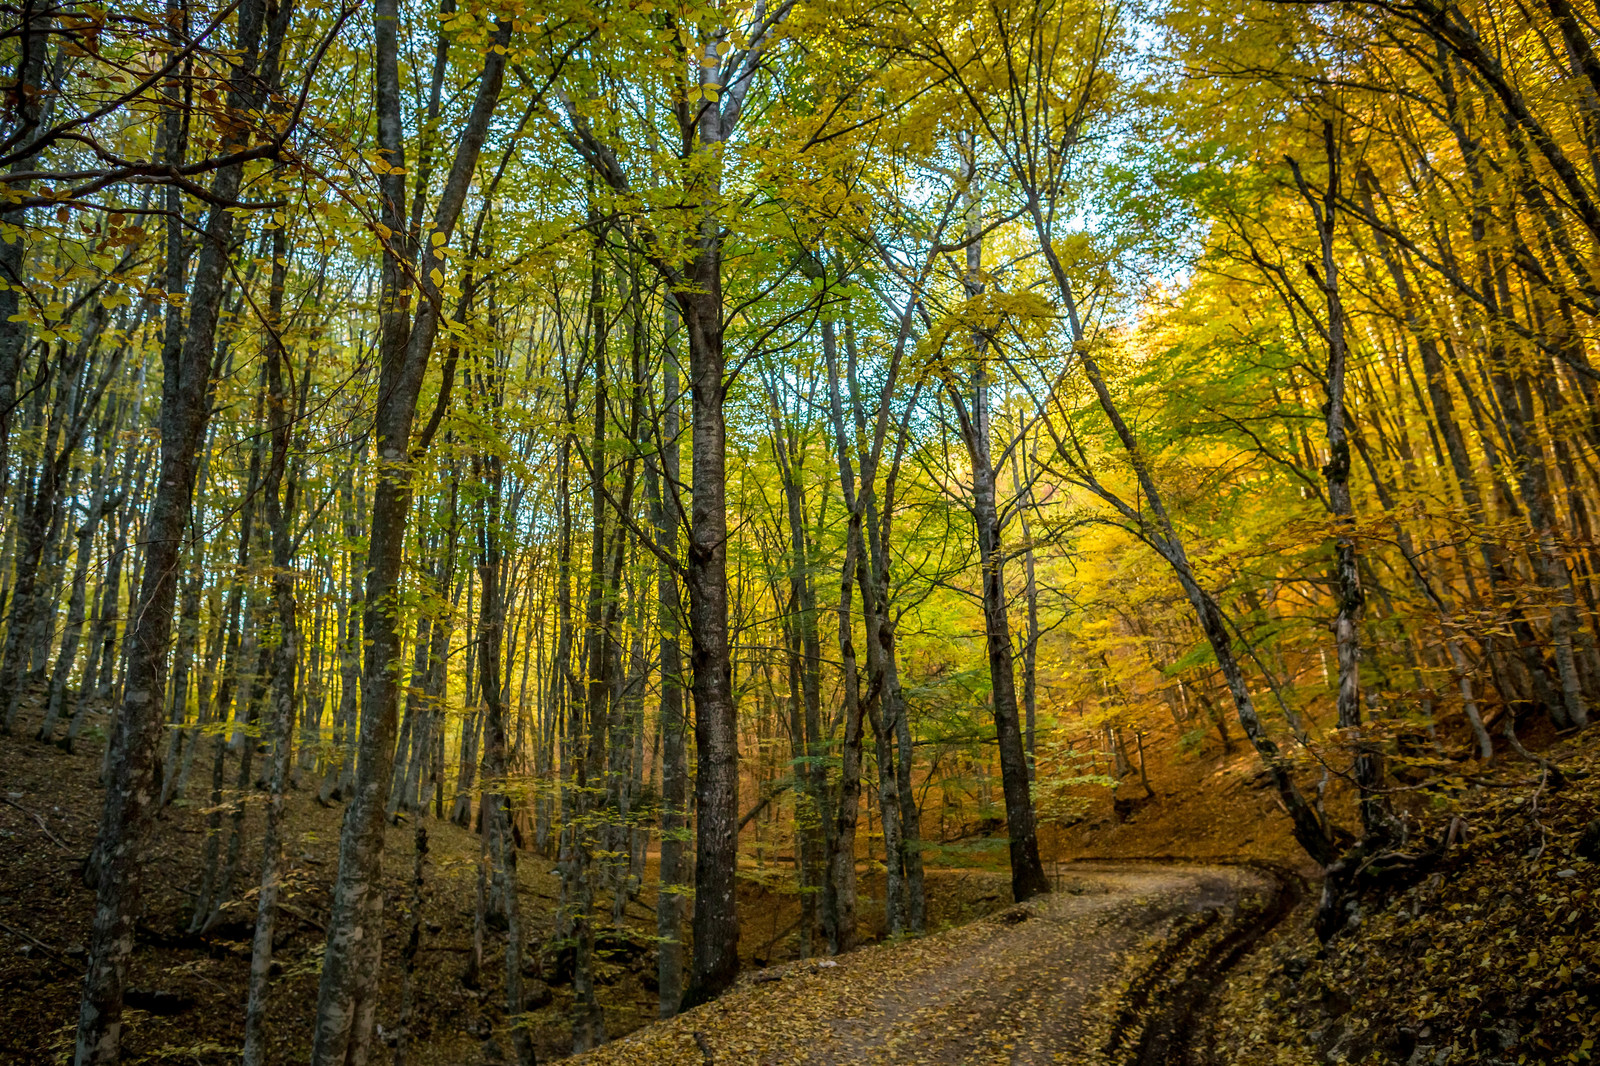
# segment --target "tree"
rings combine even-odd
[[[639,219],[643,253],[671,291],[688,349],[691,438],[691,505],[684,582],[689,594],[690,672],[696,728],[696,859],[692,973],[679,1009],[686,1009],[720,995],[736,978],[738,928],[734,882],[737,859],[737,733],[728,645],[726,551],[725,395],[728,386],[724,345],[723,264],[724,162],[728,144],[738,130],[746,102],[794,1],[784,0],[770,8],[763,2],[696,28],[700,40],[691,48],[686,37],[673,37],[670,113],[676,127],[678,188],[688,209],[688,224],[668,229],[648,215]],[[561,94],[562,134],[576,154],[627,210],[636,210],[637,187],[613,143],[605,140],[583,101]],[[724,47],[735,28],[744,47]]]
[[[353,796],[341,835],[340,864],[319,993],[313,1063],[322,1066],[358,1061],[365,1056],[375,1024],[375,991],[381,963],[379,864],[384,844],[384,818],[393,767],[401,654],[396,598],[411,500],[411,468],[418,455],[411,438],[419,395],[442,319],[444,252],[460,218],[502,89],[513,24],[501,19],[485,35],[488,43],[471,108],[465,120],[443,185],[425,228],[418,210],[407,211],[399,61],[399,6],[395,0],[382,0],[374,9],[374,88],[379,158],[388,169],[381,179],[377,228],[384,249],[377,409],[373,420],[378,462],[366,572],[362,633],[365,644],[359,750]],[[413,284],[421,300],[412,311]]]

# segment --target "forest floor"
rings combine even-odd
[[[1201,826],[1208,804],[1170,802],[1196,788],[1216,803],[1246,808],[1260,801],[1249,766],[1222,759],[1151,777],[1157,798],[1119,820],[1100,809],[1061,835],[1084,846],[1149,853],[1148,861],[1087,859],[1057,866],[1057,892],[968,925],[909,942],[880,944],[834,960],[790,964],[750,974],[724,999],[632,1035],[582,1060],[595,1066],[884,1063],[991,1064],[1071,1063],[1086,1066],[1533,1066],[1594,1062],[1600,1023],[1600,728],[1575,737],[1549,738],[1541,766],[1506,754],[1488,768],[1472,762],[1395,802],[1407,808],[1413,835],[1383,876],[1348,903],[1345,925],[1325,944],[1312,931],[1319,893],[1291,867],[1257,859],[1230,866],[1162,857],[1228,834],[1226,823]],[[1271,852],[1282,836],[1266,820],[1233,826],[1235,849],[1243,832]]]
[[[103,733],[92,725],[73,754],[31,739],[38,717],[25,712],[15,736],[0,736],[0,1066],[58,1063],[71,1047],[93,900],[80,875],[98,829]],[[205,937],[186,933],[204,865],[211,746],[203,745],[186,798],[163,811],[151,850],[142,920],[130,966],[125,1063],[235,1063],[242,1025],[259,864],[263,793],[249,794],[233,898],[220,923]],[[463,981],[473,941],[479,838],[465,829],[430,817],[423,929],[414,982],[416,1005],[410,1061],[414,1066],[468,1066],[493,1059],[494,1035],[503,1022],[503,935],[487,933],[483,968],[476,982]],[[272,1062],[306,1060],[343,806],[317,805],[311,775],[286,797],[285,880],[267,1028]],[[571,1049],[571,987],[544,946],[553,933],[560,888],[553,862],[529,849],[519,863],[520,905],[529,946],[524,972],[534,1010],[532,1024],[541,1061],[564,1056]],[[638,895],[627,904],[621,929],[606,939],[597,968],[598,995],[610,1036],[621,1036],[657,1019],[653,856]],[[789,866],[772,848],[769,860],[740,864],[739,904],[745,919],[739,950],[746,970],[794,956],[798,906]],[[412,825],[391,827],[384,856],[385,943],[379,1026],[392,1041],[401,997],[401,957],[414,846]],[[929,928],[960,926],[1006,906],[1010,891],[1005,875],[991,868],[930,869],[927,888]],[[883,936],[882,874],[866,861],[859,870],[861,936],[870,942]],[[224,776],[231,791],[238,764],[230,755]]]
[[[1538,753],[1553,766],[1549,771],[1507,754],[1489,768],[1466,767],[1452,795],[1440,796],[1426,833],[1435,843],[1454,818],[1457,844],[1408,875],[1400,869],[1385,885],[1351,902],[1345,928],[1324,945],[1311,930],[1314,907],[1304,907],[1282,924],[1270,942],[1234,969],[1212,1012],[1213,1061],[1248,1066],[1300,1066],[1307,1063],[1392,1064],[1408,1066],[1503,1066],[1593,1062],[1600,1037],[1600,729],[1593,726],[1578,736],[1558,740]],[[1408,851],[1425,851],[1422,840]]]
[[[795,962],[746,975],[736,989],[712,1004],[640,1031],[582,1059],[586,1066],[700,1066],[716,1064],[851,1066],[855,1064],[1073,1064],[1166,1062],[1151,1056],[1160,1036],[1183,1038],[1191,1014],[1165,1010],[1188,975],[1246,930],[1266,927],[1260,920],[1283,889],[1276,876],[1252,867],[1138,863],[1076,863],[1052,893],[978,921],[913,941],[879,944],[833,959]]]
[[[1502,761],[1441,799],[1428,831],[1459,815],[1469,836],[1419,879],[1362,899],[1348,930],[1324,947],[1309,930],[1316,891],[1249,754],[1177,749],[1176,738],[1147,738],[1151,792],[1125,779],[1118,808],[1101,788],[1065,824],[1045,825],[1040,839],[1057,891],[1021,907],[1009,907],[1002,829],[939,824],[929,815],[928,937],[883,941],[880,870],[869,860],[860,865],[863,948],[841,958],[798,961],[791,865],[778,827],[752,823],[740,872],[742,979],[728,997],[660,1025],[656,1021],[653,869],[596,969],[610,1044],[584,1062],[759,1066],[765,1063],[1071,1063],[1118,1066],[1366,1062],[1412,1066],[1586,1061],[1600,1022],[1600,729],[1546,749],[1566,773],[1558,782],[1526,762]],[[59,1063],[71,1040],[93,896],[79,880],[100,817],[100,736],[70,754],[30,740],[26,719],[16,737],[0,737],[0,1065]],[[131,964],[126,1063],[233,1063],[242,1021],[261,824],[260,794],[248,799],[235,901],[208,936],[185,933],[200,875],[210,760],[203,750],[189,798],[164,812],[152,849],[144,918]],[[428,818],[431,849],[415,983],[412,1066],[470,1066],[498,1061],[503,939],[491,931],[479,980],[463,980],[473,941],[478,842],[466,829]],[[286,802],[288,873],[269,1020],[273,1062],[305,1060],[342,809],[315,804],[310,777]],[[545,1062],[570,1050],[572,994],[543,947],[553,932],[559,885],[550,861],[528,850],[518,868],[536,1041]],[[385,856],[385,962],[379,1024],[389,1040],[396,1029],[413,830],[392,828]]]
[[[1223,862],[1256,861],[1292,868],[1309,877],[1316,871],[1294,838],[1270,779],[1252,747],[1236,737],[1225,750],[1212,732],[1186,731],[1172,723],[1159,723],[1142,738],[1143,755],[1133,754],[1135,768],[1113,790],[1095,783],[1068,788],[1076,808],[1064,818],[1041,805],[1041,852],[1064,861],[1099,859],[1157,858]],[[1324,802],[1336,820],[1347,822],[1355,818],[1354,805],[1342,781],[1335,779],[1327,791]],[[1102,757],[1082,769],[1088,774],[1109,774],[1111,770]],[[1141,762],[1150,788],[1146,793],[1137,767]]]

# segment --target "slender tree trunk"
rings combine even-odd
[[[295,510],[296,486],[292,477],[286,478],[290,448],[292,408],[283,365],[285,357],[281,342],[283,303],[288,261],[287,230],[275,229],[269,315],[275,327],[268,340],[267,374],[271,459],[263,485],[265,511],[272,545],[272,587],[276,629],[270,674],[271,709],[267,741],[271,753],[268,793],[256,919],[250,965],[242,1058],[242,1066],[263,1066],[267,1059],[265,1026],[273,940],[282,875],[283,803],[293,745],[293,717],[299,656],[299,638],[291,525]]]
[[[443,724],[443,702],[449,642],[453,623],[449,615],[455,603],[441,606],[442,615],[432,622],[424,672],[420,684],[420,735],[413,740],[411,758],[400,788],[400,801],[391,805],[397,810],[425,813],[427,797],[421,793],[425,772],[424,764],[430,760]],[[435,576],[441,600],[449,593],[454,577],[452,564],[457,544],[454,524]]]
[[[487,494],[480,502],[479,546],[480,608],[478,634],[481,645],[478,662],[481,694],[485,716],[485,781],[484,804],[488,811],[483,830],[489,839],[506,922],[505,976],[506,1018],[519,1066],[534,1066],[535,1056],[530,1029],[526,1022],[522,980],[523,941],[517,874],[517,854],[512,835],[510,796],[506,793],[509,749],[506,717],[502,697],[500,660],[506,614],[502,585],[500,510],[502,477],[499,456],[492,453],[483,460],[482,478]]]
[[[1034,776],[1037,706],[1037,649],[1039,637],[1038,589],[1034,548],[1029,512],[1033,505],[1031,481],[1025,480],[1019,456],[1026,451],[1020,447],[1013,450],[1011,456],[1012,473],[1018,502],[1018,514],[1024,541],[1023,556],[1027,618],[1027,626],[1023,649],[1023,682],[1022,693],[1024,744],[1030,778]]]
[[[54,602],[47,603],[40,582],[48,589],[49,553],[56,526],[57,501],[63,493],[77,441],[72,434],[63,434],[63,423],[68,422],[83,361],[68,354],[65,340],[58,345],[55,395],[44,437],[38,477],[21,515],[10,608],[0,671],[0,700],[4,700],[3,733],[13,733],[26,690],[33,684],[30,676],[35,623],[48,606],[53,616]]]
[[[340,857],[321,976],[311,1066],[362,1066],[371,1043],[381,965],[381,857],[395,743],[401,647],[396,611],[411,498],[412,433],[419,393],[440,323],[440,294],[433,278],[444,266],[440,250],[455,229],[503,84],[512,23],[500,20],[490,36],[475,97],[425,240],[419,240],[414,271],[424,294],[413,317],[409,305],[411,265],[389,250],[384,253],[378,399],[373,428],[378,465],[366,570],[367,584],[362,627],[366,645],[356,782],[341,834]],[[378,0],[374,9],[376,116],[379,149],[395,168],[381,177],[381,219],[392,234],[406,233],[398,0]]]
[[[176,780],[168,791],[166,802],[184,797],[204,728],[211,720],[211,697],[221,658],[225,635],[221,597],[214,588],[210,600],[210,634],[208,638],[206,655],[196,687],[197,718],[190,729]]]
[[[724,399],[728,383],[724,356],[722,147],[738,125],[748,91],[762,67],[762,58],[794,4],[786,0],[759,18],[760,30],[729,57],[721,55],[726,35],[713,35],[699,54],[699,105],[684,100],[675,110],[683,145],[685,188],[699,229],[686,262],[652,245],[651,260],[672,293],[682,319],[689,354],[691,395],[692,485],[685,582],[689,596],[690,666],[695,720],[697,841],[691,977],[681,1005],[686,1008],[714,999],[733,984],[739,968],[735,879],[738,826],[737,710],[733,693],[728,624],[726,480]],[[594,173],[616,192],[630,194],[627,176],[610,148],[598,142],[587,122],[574,115],[566,136]],[[730,84],[711,86],[726,60],[734,73]]]
[[[431,646],[432,620],[427,616],[425,607],[417,620],[410,676],[408,680],[404,714],[396,752],[386,816],[386,821],[395,822],[399,811],[409,803],[405,795],[406,775],[416,755],[426,741],[422,734],[426,699],[424,690]]]
[[[1326,299],[1328,360],[1324,385],[1326,391],[1325,422],[1329,458],[1322,471],[1328,487],[1328,504],[1335,523],[1335,572],[1339,601],[1334,627],[1338,658],[1338,724],[1354,746],[1354,771],[1364,832],[1370,835],[1387,832],[1390,826],[1378,787],[1382,771],[1379,753],[1361,737],[1362,717],[1360,690],[1360,623],[1364,602],[1355,537],[1355,518],[1349,482],[1351,469],[1350,443],[1346,427],[1346,376],[1347,358],[1346,317],[1339,286],[1338,264],[1334,246],[1341,163],[1332,120],[1323,120],[1323,135],[1327,172],[1325,195],[1319,200],[1302,176],[1299,167],[1291,162],[1301,194],[1311,207],[1317,226],[1321,253],[1321,271],[1306,267]]]
[[[689,790],[681,653],[679,641],[679,588],[674,570],[664,562],[657,563],[657,618],[660,635],[660,686],[659,726],[662,744],[659,884],[657,899],[658,973],[658,1014],[665,1019],[677,1013],[683,990],[683,915],[686,891],[684,854],[688,823],[687,809]],[[677,559],[679,547],[680,403],[676,353],[670,346],[677,333],[676,307],[668,298],[666,326],[669,346],[663,360],[660,483],[654,497],[657,545],[664,554]]]
[[[986,386],[978,384],[973,401],[973,432],[969,446],[973,452],[973,501],[982,576],[985,625],[991,681],[992,709],[999,747],[1002,785],[1006,806],[1014,898],[1019,902],[1050,890],[1040,859],[1030,794],[1026,751],[1020,726],[1015,688],[1013,654],[994,479],[987,443],[988,425]]]
[[[789,540],[789,591],[791,618],[789,646],[791,665],[791,771],[800,789],[801,800],[796,807],[796,852],[801,900],[800,945],[801,958],[811,957],[817,924],[821,882],[825,877],[825,843],[820,832],[828,817],[825,795],[825,778],[820,762],[820,682],[821,660],[815,591],[811,579],[811,552],[804,517],[803,450],[796,425],[784,425],[780,393],[775,384],[768,386],[772,402],[773,452],[778,461],[785,498]]]
[[[412,1035],[411,1028],[415,1010],[415,980],[416,958],[419,952],[423,923],[424,881],[425,867],[428,850],[428,838],[425,824],[419,820],[414,829],[414,864],[411,893],[408,908],[406,945],[402,950],[402,989],[393,1066],[407,1066]]]
[[[858,668],[853,638],[852,597],[860,531],[847,541],[840,585],[839,620],[839,639],[843,696],[843,731],[840,741],[840,782],[830,845],[828,874],[824,883],[823,922],[831,953],[836,955],[851,950],[856,944],[856,832],[859,813],[861,782],[860,770],[864,728]]]
[[[588,452],[590,511],[589,575],[584,622],[584,691],[573,711],[581,723],[576,735],[571,846],[564,868],[563,898],[570,906],[573,935],[573,1052],[582,1053],[604,1042],[604,1021],[595,986],[594,867],[597,852],[607,851],[606,803],[601,800],[603,759],[610,721],[613,634],[606,602],[614,587],[609,585],[607,462],[609,394],[609,310],[605,305],[606,286],[603,265],[603,233],[597,220],[590,265],[589,318],[589,362],[594,380],[590,443]]]
[[[108,1066],[119,1061],[124,974],[133,943],[148,837],[160,792],[158,750],[163,719],[167,656],[184,533],[190,522],[197,453],[210,414],[208,383],[234,221],[232,210],[217,205],[208,214],[200,256],[188,300],[188,324],[181,350],[164,359],[160,475],[144,535],[145,551],[137,609],[132,616],[122,711],[110,746],[110,773],[97,846],[100,862],[98,892],[76,1038],[75,1066]],[[242,112],[260,105],[253,79],[261,41],[266,6],[263,0],[246,0],[239,9],[238,54],[229,93],[231,109]],[[242,178],[243,164],[232,164],[217,171],[211,191],[222,204],[235,200]],[[288,8],[285,4],[268,45],[267,66],[274,67]],[[169,247],[182,239],[175,225],[169,237]]]
[[[824,318],[822,325],[823,350],[827,364],[830,412],[842,491],[849,516],[845,546],[845,558],[841,568],[838,619],[838,642],[840,647],[844,729],[841,739],[839,795],[829,857],[829,872],[824,885],[823,919],[831,953],[837,954],[853,949],[856,939],[856,887],[855,850],[861,786],[861,758],[864,729],[862,698],[853,633],[852,595],[863,553],[862,517],[843,410],[835,326],[832,318]]]
[[[62,640],[49,690],[45,719],[37,734],[37,739],[46,742],[51,741],[65,703],[67,683],[72,669],[76,662],[84,624],[87,578],[96,528],[106,513],[120,502],[114,497],[102,498],[103,484],[91,501],[89,513],[84,522],[76,531],[77,553]],[[81,688],[78,698],[81,702],[88,696]]]
[[[230,716],[237,684],[241,651],[241,620],[245,610],[245,575],[250,556],[256,508],[248,498],[241,508],[239,545],[233,587],[229,592],[225,626],[226,634],[221,679],[217,689],[212,717],[212,768],[206,841],[203,847],[201,888],[196,898],[189,932],[198,933],[212,916],[216,897],[224,799],[225,761],[228,744],[226,726]],[[261,452],[258,446],[252,449],[247,496],[253,496],[259,484]]]
[[[1046,221],[1043,199],[1037,185],[1029,185],[1027,210],[1036,238],[1064,307],[1080,366],[1132,466],[1141,495],[1150,512],[1130,506],[1081,466],[1078,472],[1086,485],[1133,525],[1168,564],[1188,598],[1232,694],[1240,724],[1268,770],[1294,826],[1294,837],[1315,861],[1326,866],[1336,853],[1334,838],[1320,811],[1305,799],[1294,782],[1292,768],[1261,723],[1243,673],[1234,654],[1231,634],[1221,609],[1193,572],[1182,541],[1166,512],[1164,499],[1134,436],[1109,389],[1079,315],[1073,285],[1057,253],[1051,224]],[[1063,458],[1076,454],[1047,420],[1044,425]]]
[[[168,695],[168,725],[170,733],[164,762],[161,806],[165,807],[173,797],[180,765],[198,736],[196,728],[186,728],[191,676],[200,633],[201,586],[205,575],[203,561],[203,537],[192,535],[190,572],[186,577],[180,599],[177,645]],[[203,507],[196,510],[196,530],[203,525]],[[198,480],[199,491],[204,491],[205,475],[203,469]]]
[[[989,395],[991,370],[986,337],[973,335],[974,362],[970,401],[966,402],[951,388],[972,468],[972,508],[979,550],[986,638],[991,679],[991,709],[995,724],[1007,817],[1013,896],[1019,902],[1051,890],[1039,854],[1030,790],[1028,762],[1017,705],[1008,598],[1004,578],[1004,556],[997,496],[996,470],[991,457],[992,428]],[[968,193],[967,292],[974,297],[983,291],[981,225],[975,197]]]
[[[19,315],[21,295],[28,288],[25,270],[28,242],[21,237],[0,244],[0,279],[8,283],[0,293],[0,499],[5,495],[14,425],[13,416],[18,402],[17,387],[29,328]],[[51,53],[50,36],[54,28],[54,11],[48,5],[23,4],[15,28],[18,60],[16,66],[17,130],[5,129],[5,134],[21,133],[29,140],[48,126],[57,94],[44,91],[44,76]],[[0,220],[25,232],[28,209],[18,206],[0,212]],[[25,157],[17,159],[9,168],[14,176],[37,168],[37,158]],[[32,182],[13,182],[7,186],[23,194]]]

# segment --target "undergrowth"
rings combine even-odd
[[[1244,1066],[1315,1063],[1502,1066],[1593,1061],[1596,1034],[1600,1032],[1600,934],[1596,903],[1600,886],[1600,742],[1591,734],[1555,747],[1546,754],[1565,774],[1551,774],[1526,762],[1501,764],[1491,775],[1474,775],[1466,789],[1432,816],[1436,836],[1456,817],[1467,838],[1416,883],[1353,901],[1345,928],[1324,945],[1310,931],[1310,908],[1270,947],[1237,969],[1219,1003],[1217,1060]]]

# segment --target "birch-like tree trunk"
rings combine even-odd
[[[1355,537],[1355,517],[1350,488],[1351,456],[1347,427],[1346,382],[1348,359],[1346,316],[1341,296],[1338,261],[1335,253],[1336,217],[1341,163],[1332,120],[1324,120],[1322,132],[1327,165],[1326,187],[1321,197],[1316,196],[1295,164],[1293,168],[1300,192],[1312,210],[1319,236],[1321,268],[1307,263],[1307,269],[1325,297],[1327,318],[1325,327],[1328,355],[1324,385],[1326,393],[1325,424],[1329,460],[1322,470],[1328,489],[1328,504],[1335,523],[1335,566],[1339,603],[1334,625],[1338,662],[1337,712],[1339,725],[1354,745],[1355,772],[1364,832],[1370,835],[1387,832],[1390,826],[1384,801],[1377,790],[1382,772],[1379,753],[1361,736],[1362,718],[1360,691],[1360,623],[1364,602]]]

